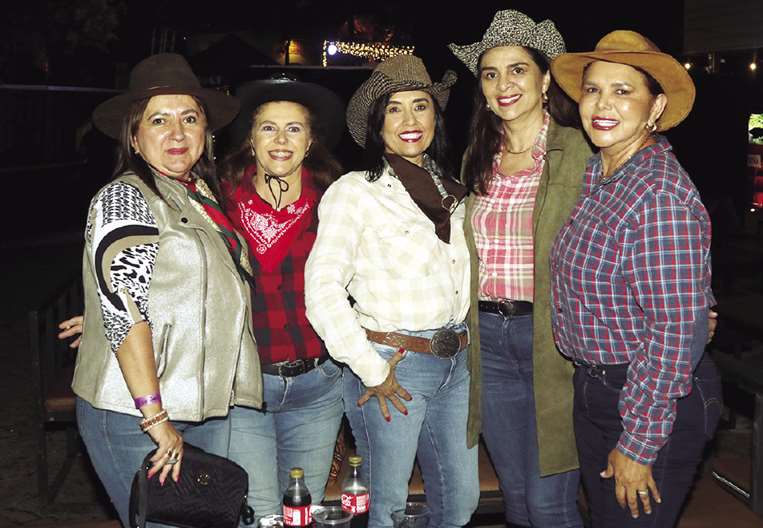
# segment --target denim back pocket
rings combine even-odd
[[[702,402],[703,407],[704,427],[704,434],[708,439],[712,439],[720,419],[723,404],[722,399],[722,390],[721,379],[717,372],[713,375],[703,371],[701,378],[698,374],[694,376],[694,390],[697,390]]]

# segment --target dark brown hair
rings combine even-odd
[[[387,94],[378,98],[373,104],[370,110],[367,124],[366,139],[363,156],[368,181],[376,181],[382,174],[385,164],[384,156],[385,148],[382,131],[386,114],[386,109],[392,94]],[[435,111],[435,127],[434,136],[430,145],[425,151],[435,163],[444,176],[454,180],[454,175],[448,155],[448,146],[444,115],[436,99],[429,94]]]
[[[464,163],[465,183],[470,190],[478,194],[485,194],[492,175],[492,167],[494,156],[499,152],[503,135],[503,124],[501,119],[489,110],[481,88],[481,57],[479,58],[480,70],[477,76],[468,146]],[[563,92],[552,77],[547,94],[548,98],[547,109],[554,121],[561,126],[580,128],[580,122],[576,104]],[[533,48],[523,47],[544,76],[549,70],[549,61],[542,53]]]
[[[321,142],[321,135],[317,126],[316,119],[312,111],[304,105],[300,105],[308,112],[308,124],[310,131],[312,143],[303,162],[303,166],[311,172],[313,181],[320,190],[324,190],[342,174],[343,170],[341,165]],[[241,181],[247,168],[257,162],[250,143],[251,129],[250,124],[250,131],[239,145],[235,146],[233,150],[224,157],[220,164],[220,175],[222,180],[227,182],[231,185],[231,189],[235,189]],[[255,109],[252,116],[251,123],[253,124],[264,104]]]
[[[128,171],[134,172],[150,189],[163,199],[163,197],[157,187],[154,174],[149,164],[132,148],[132,138],[136,136],[142,119],[150,98],[144,98],[133,102],[122,123],[116,165],[113,176],[117,177]],[[219,200],[219,186],[216,176],[213,153],[213,139],[212,132],[207,128],[205,134],[205,146],[201,156],[191,170],[195,174],[204,180]],[[206,109],[201,100],[192,96],[198,105],[205,118],[207,114]]]

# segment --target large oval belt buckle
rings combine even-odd
[[[459,335],[451,328],[439,328],[430,339],[430,346],[432,354],[437,357],[445,359],[450,358],[457,354],[460,348],[460,342]]]

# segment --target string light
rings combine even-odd
[[[757,66],[756,62],[751,62],[749,65],[749,69],[754,72],[757,68]]]
[[[686,70],[690,70],[692,67],[693,66],[691,62],[688,61],[684,63],[684,66]]]
[[[326,68],[328,61],[326,56],[338,53],[360,57],[378,61],[386,59],[390,57],[402,54],[413,54],[414,50],[414,46],[392,46],[388,44],[379,42],[370,42],[366,43],[354,42],[328,41],[324,41],[322,57],[322,66]]]

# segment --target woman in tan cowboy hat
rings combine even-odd
[[[708,332],[707,309],[714,302],[710,286],[710,221],[696,189],[675,157],[666,138],[658,134],[679,124],[691,110],[695,93],[693,82],[684,67],[637,32],[619,30],[602,37],[593,52],[562,54],[552,63],[552,72],[562,88],[578,103],[583,126],[599,153],[590,159],[584,178],[584,194],[557,238],[551,254],[554,334],[560,351],[576,363],[574,421],[582,478],[587,491],[594,527],[635,526],[674,527],[709,437],[713,434],[720,408],[720,383],[709,357],[702,357]]]
[[[128,91],[97,106],[93,116],[96,127],[121,142],[115,180],[99,191],[91,202],[85,235],[83,278],[85,297],[84,327],[72,385],[77,397],[77,424],[94,466],[124,525],[129,526],[128,503],[131,480],[148,451],[157,448],[149,475],[162,481],[180,477],[184,440],[213,453],[227,456],[230,426],[226,417],[232,405],[261,406],[261,376],[251,326],[248,282],[251,274],[244,245],[218,205],[213,165],[211,133],[235,118],[239,102],[225,94],[202,88],[184,58],[174,54],[158,54],[141,61],[131,72]]]
[[[549,72],[549,62],[565,50],[565,43],[550,19],[537,23],[519,11],[505,10],[497,12],[480,42],[448,46],[477,78],[469,146],[462,167],[462,179],[473,191],[467,200],[465,229],[472,259],[471,303],[469,321],[472,346],[480,351],[478,368],[472,367],[470,442],[475,444],[481,431],[501,485],[506,520],[513,526],[530,526],[538,528],[582,527],[577,504],[579,476],[572,423],[572,366],[556,351],[551,328],[548,255],[555,237],[579,197],[582,174],[591,151],[582,131],[570,125],[578,122],[574,104],[559,90]]]
[[[370,486],[371,506],[369,528],[392,527],[391,512],[405,506],[414,461],[417,457],[425,482],[431,527],[455,527],[467,524],[478,503],[477,448],[466,448],[469,378],[465,319],[469,304],[469,258],[463,231],[465,188],[456,182],[446,162],[443,110],[456,75],[448,71],[441,82],[432,82],[420,58],[404,55],[383,61],[353,95],[347,109],[347,123],[353,139],[364,148],[369,170],[347,173],[327,190],[319,208],[320,225],[305,273],[307,316],[335,359],[348,365],[344,377],[345,407]]]
[[[248,500],[255,512],[255,520],[267,515],[280,513],[290,468],[301,467],[314,504],[322,501],[343,414],[342,393],[342,368],[330,358],[322,341],[305,316],[304,276],[306,261],[315,240],[318,225],[317,210],[323,190],[341,174],[341,168],[327,151],[337,143],[344,129],[344,105],[337,95],[322,86],[277,74],[274,78],[246,83],[235,91],[241,102],[241,113],[230,126],[234,151],[224,159],[220,171],[228,215],[249,245],[253,271],[252,306],[253,328],[263,373],[263,409],[235,406],[231,412],[230,458],[248,471],[250,481]]]

